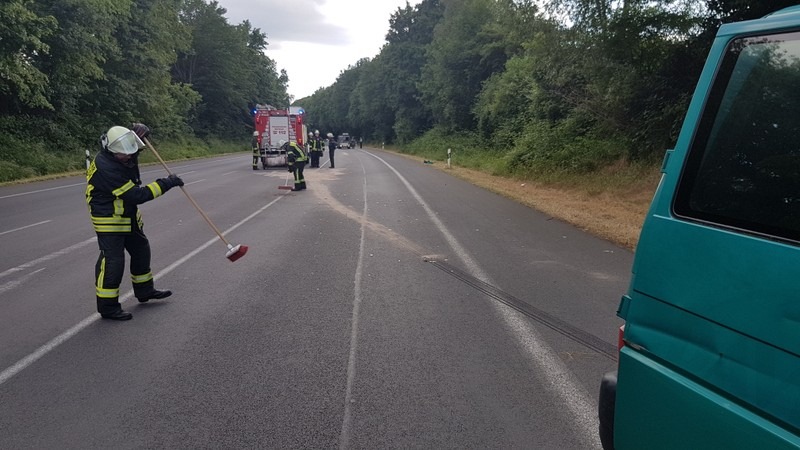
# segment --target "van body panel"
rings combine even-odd
[[[761,19],[722,25],[715,39],[686,114],[676,145],[665,156],[661,178],[645,221],[635,255],[630,286],[620,304],[618,315],[626,321],[620,354],[612,420],[601,418],[601,426],[613,424],[614,449],[671,448],[800,449],[800,6],[788,8]]]
[[[614,442],[617,450],[632,449],[715,449],[738,450],[769,449],[773,450],[796,449],[800,444],[798,436],[787,431],[773,422],[729,400],[710,389],[666,367],[651,357],[629,348],[624,348],[620,354],[619,378],[617,388],[615,428]]]

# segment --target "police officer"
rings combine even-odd
[[[169,297],[172,293],[168,290],[155,290],[150,264],[151,253],[148,240],[143,231],[143,221],[137,205],[154,199],[176,186],[183,186],[183,181],[176,175],[159,179],[143,187],[138,166],[138,154],[145,144],[141,141],[151,133],[146,125],[135,123],[131,129],[119,126],[111,127],[100,139],[101,149],[87,170],[87,181],[86,198],[100,251],[95,270],[95,281],[97,310],[103,318],[114,320],[130,320],[133,314],[123,311],[119,302],[119,292],[125,266],[125,250],[130,254],[130,270],[134,293],[139,302]]]
[[[294,185],[292,191],[306,190],[306,183],[304,179],[303,172],[305,165],[308,160],[308,157],[301,147],[293,142],[288,142],[284,140],[280,140],[279,145],[282,150],[286,152],[289,172],[292,172],[294,176]]]
[[[326,134],[328,139],[327,144],[329,150],[330,168],[335,168],[334,159],[335,151],[337,147],[337,143],[334,137],[333,133],[330,132]]]

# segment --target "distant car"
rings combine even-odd
[[[351,139],[348,133],[342,133],[344,134],[338,136],[337,141],[337,147],[340,148],[345,148],[350,149],[351,147]]]

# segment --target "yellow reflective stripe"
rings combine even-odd
[[[131,218],[127,217],[121,217],[117,216],[107,217],[92,216],[92,222],[99,225],[106,224],[131,224]]]
[[[119,295],[119,288],[113,288],[111,289],[103,288],[105,274],[106,262],[105,256],[101,262],[100,272],[99,272],[96,283],[96,296],[100,298],[117,298]]]
[[[87,170],[86,175],[87,182],[90,180],[93,175],[97,170],[97,169],[94,159]]]
[[[163,193],[159,183],[155,181],[147,185],[153,195],[153,199],[159,197]]]
[[[121,216],[124,212],[124,203],[122,199],[116,198],[113,202],[114,210],[114,214],[118,216]]]
[[[133,182],[129,180],[129,181],[122,186],[112,192],[115,196],[119,197],[120,196],[135,186]]]
[[[131,232],[131,219],[127,217],[98,217],[92,216],[92,221],[95,232],[104,232],[108,233],[113,232]]]
[[[135,275],[131,274],[131,279],[133,283],[137,283],[138,284],[147,282],[153,280],[153,276],[152,272],[148,272],[147,274],[141,275]]]
[[[119,295],[119,289],[110,289],[96,288],[96,296],[102,298],[117,298]]]
[[[93,189],[94,189],[94,186],[90,184],[88,184],[85,192],[87,205],[88,204],[90,203],[92,198],[91,194]]]
[[[99,274],[98,275],[96,282],[96,289],[101,289],[103,284],[105,272],[105,264],[106,260],[104,256],[101,261],[101,265]]]
[[[117,225],[95,225],[94,230],[99,233],[130,233],[132,230],[131,226]]]

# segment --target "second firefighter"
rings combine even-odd
[[[291,191],[298,191],[306,189],[306,183],[303,174],[303,172],[306,162],[308,162],[308,157],[303,149],[295,143],[282,140],[279,143],[281,149],[286,152],[289,172],[292,172],[294,176],[294,185]]]

